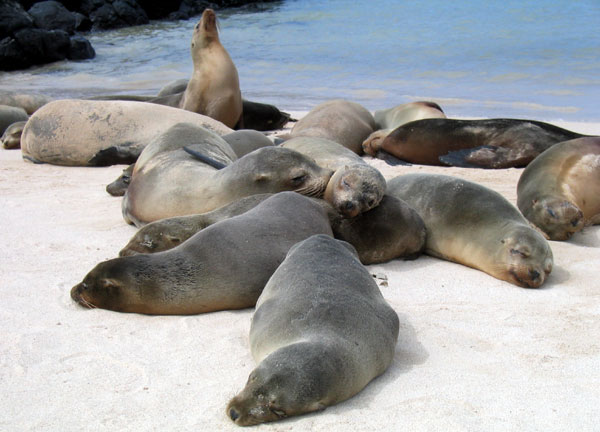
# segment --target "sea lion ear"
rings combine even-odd
[[[257,182],[264,182],[270,179],[270,177],[268,174],[264,173],[256,173],[254,177],[254,180]]]

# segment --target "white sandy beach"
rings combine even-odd
[[[227,311],[194,316],[148,316],[82,308],[70,299],[70,291],[98,262],[115,257],[136,230],[121,219],[121,199],[109,196],[103,188],[120,174],[124,166],[101,168],[76,168],[24,163],[19,150],[0,150],[0,218],[1,222],[0,315],[0,431],[240,431],[225,414],[226,403],[242,388],[255,365],[249,352],[248,333],[253,310]],[[287,431],[600,431],[600,226],[586,228],[567,242],[551,242],[555,263],[553,272],[541,289],[523,289],[464,266],[424,256],[414,261],[396,261],[368,267],[372,273],[387,276],[388,285],[379,288],[399,315],[401,324],[395,359],[388,371],[351,399],[320,412],[260,426],[256,430]],[[415,171],[453,174],[493,188],[515,204],[517,182],[522,169],[482,170],[420,166],[390,167],[380,160],[367,159],[388,178]],[[555,123],[577,132],[600,135],[600,123]]]

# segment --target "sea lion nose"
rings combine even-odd
[[[531,280],[535,280],[539,278],[540,277],[540,273],[538,271],[534,270],[530,270],[529,273],[529,277],[530,275]]]
[[[234,408],[231,408],[229,412],[229,414],[230,418],[234,421],[239,418],[239,414],[238,413]]]

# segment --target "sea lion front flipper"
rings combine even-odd
[[[451,166],[467,168],[478,168],[497,169],[526,166],[532,159],[531,155],[520,152],[515,153],[513,149],[495,146],[484,145],[477,147],[453,151],[438,158],[442,163]]]
[[[123,143],[123,144],[112,146],[98,152],[86,163],[90,166],[107,166],[119,164],[130,164],[135,163],[140,154],[143,149],[143,147],[139,145],[135,145],[132,143]]]
[[[412,164],[406,161],[400,159],[384,151],[379,150],[376,154],[375,157],[384,161],[389,165],[394,166],[401,165],[408,166],[412,166]]]
[[[193,144],[183,147],[183,150],[194,157],[202,162],[207,164],[219,170],[225,168],[227,165],[214,159],[209,157],[202,153],[202,147],[198,144]]]

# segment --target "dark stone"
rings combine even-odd
[[[11,35],[16,31],[20,29],[34,27],[33,20],[20,4],[12,0],[0,0],[0,39]]]
[[[79,35],[75,35],[70,38],[70,47],[69,52],[67,58],[71,60],[81,60],[93,58],[95,57],[95,51],[92,46],[90,42],[84,37]]]
[[[161,19],[178,10],[182,1],[182,0],[163,1],[151,0],[137,0],[137,2],[141,8],[145,11],[149,19]]]
[[[86,32],[91,30],[92,26],[92,23],[90,19],[86,16],[78,12],[73,12],[76,21],[75,28],[76,31]]]
[[[21,50],[19,45],[14,38],[6,37],[0,41],[0,69],[7,71],[27,68],[29,65],[28,63],[21,53]]]
[[[70,49],[70,39],[68,33],[62,30],[24,29],[15,33],[15,39],[21,47],[22,54],[29,62],[29,64],[42,64],[65,59]]]
[[[97,9],[90,13],[90,18],[93,24],[92,29],[95,30],[117,28],[136,25],[147,24],[149,21],[147,16],[143,9],[133,0],[117,0],[112,3],[105,3]]]
[[[37,27],[41,29],[52,30],[62,30],[70,34],[73,34],[76,26],[76,17],[60,3],[52,0],[35,3],[28,11]]]
[[[174,20],[181,19],[187,19],[193,16],[201,14],[205,8],[210,7],[214,7],[213,3],[206,1],[187,0],[183,0],[180,5],[179,10],[175,11],[168,15],[168,19]]]
[[[70,11],[74,12],[79,10],[81,6],[82,1],[80,0],[58,0],[64,7]]]

